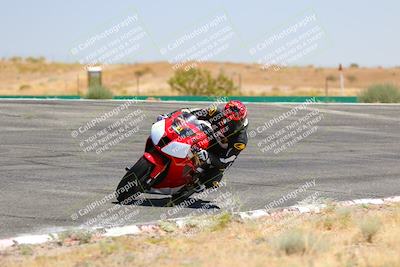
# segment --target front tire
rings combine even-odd
[[[140,192],[144,193],[143,192],[148,189],[146,183],[145,183],[148,178],[153,167],[151,163],[147,161],[143,156],[136,163],[133,167],[131,167],[123,177],[117,187],[116,191],[116,195],[118,202],[122,202]]]

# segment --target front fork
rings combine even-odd
[[[145,152],[143,157],[147,160],[154,165],[154,167],[150,174],[145,182],[148,188],[149,189],[163,179],[162,175],[163,173],[167,168],[169,163],[164,162],[162,159],[147,152]]]

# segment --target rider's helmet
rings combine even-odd
[[[229,129],[230,132],[239,130],[246,126],[248,124],[247,117],[247,109],[246,107],[241,101],[237,100],[231,100],[226,104],[223,112],[225,117],[226,125],[233,129]]]

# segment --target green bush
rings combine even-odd
[[[91,99],[111,99],[113,95],[111,91],[105,87],[97,85],[98,86],[95,86],[89,87],[88,91],[86,95],[86,98]]]
[[[226,95],[231,95],[237,92],[237,89],[232,80],[228,77],[222,72],[216,77],[213,77],[209,71],[195,68],[192,68],[186,71],[184,70],[177,70],[174,75],[174,76],[169,79],[168,82],[172,90],[178,91],[180,93],[186,95],[213,95],[217,96]]]
[[[390,84],[377,84],[371,86],[365,90],[360,93],[359,98],[361,102],[370,103],[396,103],[400,102],[400,92],[399,88],[394,85]]]

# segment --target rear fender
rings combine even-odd
[[[154,167],[151,173],[150,172],[150,177],[153,179],[157,178],[166,168],[167,166],[162,159],[162,158],[157,155],[156,155],[146,152],[145,151],[144,156],[148,161],[154,165]]]

